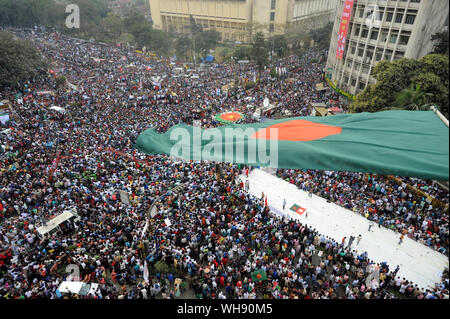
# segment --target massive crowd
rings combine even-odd
[[[434,289],[425,290],[397,275],[398,269],[372,262],[366,252],[358,253],[298,222],[282,219],[270,213],[263,199],[250,196],[238,178],[242,168],[236,165],[211,163],[179,162],[163,155],[149,156],[134,151],[133,143],[137,135],[150,126],[161,132],[180,122],[191,123],[193,119],[201,119],[203,128],[219,125],[212,117],[218,113],[235,110],[244,114],[247,122],[253,121],[251,115],[264,98],[295,115],[309,115],[311,102],[327,102],[314,90],[324,66],[311,60],[325,58],[326,52],[311,49],[300,57],[292,56],[277,61],[278,66],[287,66],[290,81],[276,81],[269,77],[270,68],[260,74],[254,64],[214,64],[199,71],[196,78],[176,74],[170,60],[145,57],[128,48],[102,45],[69,38],[63,35],[23,31],[16,36],[29,38],[51,63],[51,74],[20,84],[19,88],[2,91],[0,100],[9,99],[12,111],[10,121],[1,125],[0,130],[12,129],[0,139],[0,297],[13,299],[32,298],[58,298],[57,288],[67,277],[66,267],[74,264],[80,268],[80,280],[100,284],[98,295],[67,294],[62,298],[171,298],[180,297],[215,298],[284,298],[305,299],[332,298],[367,299],[408,297],[423,299],[448,298],[448,272]],[[35,230],[54,216],[74,207],[81,219],[49,236],[40,238]],[[232,92],[216,92],[231,81],[258,78],[258,86],[252,90],[236,89]],[[449,234],[427,226],[433,233],[430,245],[447,252]],[[430,210],[425,203],[421,210],[433,218],[431,227],[449,224],[442,212]],[[157,206],[158,214],[148,222],[148,212],[159,196],[165,195]],[[368,264],[380,273],[379,281],[368,279]],[[58,87],[53,74],[65,76],[71,84]],[[252,280],[252,274],[258,270],[267,273],[267,281]],[[118,191],[127,191],[131,204],[124,204]],[[370,188],[373,183],[359,181],[358,188]],[[66,113],[50,110],[51,106],[63,107]],[[357,199],[361,206],[370,204],[362,197]],[[169,190],[177,185],[182,187],[178,194]],[[348,187],[335,185],[344,194]],[[380,183],[388,183],[379,177],[373,177]],[[332,196],[345,196],[335,191]],[[413,234],[425,229],[418,227]]]

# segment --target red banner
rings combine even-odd
[[[354,2],[354,0],[346,0],[344,5],[339,32],[338,38],[336,55],[338,59],[342,59],[345,48],[346,40],[347,36],[348,26]]]

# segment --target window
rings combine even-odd
[[[361,82],[359,84],[359,88],[360,90],[364,90],[365,86],[365,83]]]
[[[359,18],[363,18],[364,16],[364,8],[361,8],[360,11]]]
[[[272,22],[269,26],[269,32],[274,32],[274,25]]]
[[[363,38],[367,38],[368,34],[368,30],[367,29],[363,29],[361,36]]]
[[[355,28],[355,33],[354,34],[355,36],[359,36],[360,32],[360,27],[359,26]]]
[[[274,21],[275,19],[275,12],[271,12],[270,15],[270,21]]]
[[[398,35],[394,34],[391,34],[390,41],[390,43],[395,44],[397,41]]]
[[[393,12],[389,12],[387,13],[386,22],[391,22],[393,17]]]
[[[400,59],[404,57],[404,53],[405,52],[397,51],[394,56],[394,59]]]
[[[357,79],[353,78],[351,80],[351,86],[355,87],[356,85],[356,80]]]
[[[382,42],[386,42],[387,41],[388,33],[389,32],[382,32],[380,41]]]
[[[361,67],[361,63],[357,62],[355,62],[354,66],[354,70],[359,71]]]
[[[276,6],[276,0],[272,0],[271,3],[271,10],[275,10]]]
[[[414,24],[415,18],[417,16],[413,15],[406,15],[405,23],[408,24]]]
[[[410,37],[406,35],[401,35],[400,37],[399,44],[403,45],[407,45],[409,41],[409,39]]]
[[[364,51],[361,47],[358,51],[358,56],[361,57],[363,56],[364,52]]]
[[[351,54],[354,54],[356,50],[356,46],[354,45],[352,45],[351,48]]]
[[[393,52],[393,50],[386,50],[385,57],[386,60],[391,60]]]
[[[361,69],[362,73],[367,74],[369,73],[369,66],[365,65],[363,65],[362,70]]]
[[[403,14],[397,13],[399,14],[396,14],[395,22],[397,23],[401,23],[403,18]]]
[[[379,32],[377,31],[372,31],[371,34],[370,39],[375,40],[379,37],[378,36]]]

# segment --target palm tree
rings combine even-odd
[[[414,89],[414,84],[411,84],[410,88],[406,88],[396,95],[396,99],[395,103],[396,107],[402,109],[419,110],[423,110],[428,109],[430,101],[433,95],[433,94],[425,92],[421,88],[418,84]]]

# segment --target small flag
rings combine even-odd
[[[295,212],[300,215],[301,215],[306,212],[306,209],[296,204],[294,204],[290,209],[290,210]]]
[[[257,282],[267,280],[267,275],[265,271],[262,269],[261,269],[254,271],[252,274],[252,280],[253,282]]]

